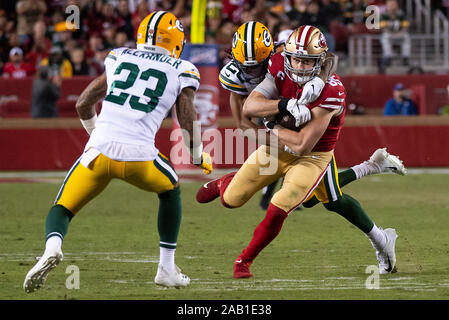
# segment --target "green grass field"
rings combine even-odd
[[[156,222],[158,201],[156,195],[143,192],[120,181],[115,181],[93,202],[87,205],[72,221],[63,246],[64,260],[49,276],[44,288],[32,294],[26,294],[22,288],[24,277],[44,248],[44,231],[45,217],[60,187],[61,178],[52,183],[0,183],[1,202],[0,207],[0,299],[143,299],[160,300],[183,299],[190,300],[261,299],[449,299],[449,293],[449,210],[449,174],[411,174],[404,177],[393,175],[379,175],[364,178],[345,187],[344,191],[359,200],[378,226],[395,228],[399,236],[396,247],[398,273],[380,276],[379,289],[368,290],[364,284],[370,274],[365,272],[367,266],[378,264],[369,241],[361,232],[335,213],[327,212],[320,204],[314,208],[295,212],[288,218],[280,235],[258,257],[252,267],[255,278],[238,280],[232,278],[233,261],[250,240],[253,230],[266,214],[256,206],[260,198],[259,193],[242,208],[232,210],[223,208],[218,201],[203,205],[196,203],[194,197],[201,182],[182,181],[183,218],[175,261],[192,280],[191,285],[183,289],[165,289],[156,286],[153,281],[156,271],[159,252]],[[74,264],[80,269],[80,288],[69,290],[65,285],[68,274],[65,269]]]

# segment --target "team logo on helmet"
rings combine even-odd
[[[179,20],[176,20],[175,23],[175,27],[179,29],[180,31],[184,32],[184,30],[182,24]]]
[[[264,30],[263,33],[263,42],[266,47],[270,47],[272,43],[272,39],[270,33],[269,34],[268,30]]]
[[[325,38],[323,34],[324,33],[320,33],[319,40],[319,46],[323,48],[327,47],[327,43]]]

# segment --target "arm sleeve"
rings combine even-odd
[[[254,90],[264,95],[266,99],[271,99],[278,98],[279,96],[279,92],[276,86],[274,79],[270,73],[267,73],[266,77],[264,79]]]

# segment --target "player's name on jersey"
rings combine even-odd
[[[130,49],[126,49],[122,51],[122,54],[128,54],[137,57],[155,61],[166,63],[172,66],[177,69],[180,64],[181,66],[182,60],[175,59],[169,56],[157,53],[153,53],[149,52],[134,50]]]

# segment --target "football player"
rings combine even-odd
[[[202,151],[201,140],[193,135],[196,113],[194,107],[194,94],[200,83],[200,74],[193,64],[179,58],[185,44],[183,28],[180,21],[170,12],[157,11],[150,14],[141,22],[137,32],[137,49],[121,48],[112,49],[105,60],[105,73],[92,81],[81,94],[76,105],[82,124],[90,136],[83,153],[70,170],[67,175],[46,220],[46,242],[44,254],[26,276],[23,286],[26,292],[33,292],[43,285],[49,273],[63,259],[62,242],[72,218],[90,201],[100,194],[112,179],[120,179],[145,191],[157,193],[159,198],[158,221],[160,260],[154,281],[157,285],[180,287],[187,286],[191,280],[175,265],[175,254],[182,213],[180,188],[177,174],[167,158],[159,152],[155,145],[155,136],[159,129],[163,120],[175,104],[180,126],[190,134],[190,139],[184,139],[191,151],[193,163],[202,168],[205,174],[209,174],[213,169],[210,155]],[[97,116],[94,105],[103,97],[101,113]]]
[[[277,126],[269,120],[266,124],[270,129],[276,128],[277,135],[283,148],[278,157],[270,151],[270,147],[262,146],[253,153],[237,173],[231,173],[208,183],[198,191],[197,200],[201,202],[208,202],[220,196],[224,206],[232,208],[242,206],[256,191],[283,176],[285,180],[283,186],[274,196],[268,209],[266,217],[256,229],[250,244],[234,262],[234,277],[239,278],[251,277],[249,266],[261,250],[273,240],[281,229],[284,220],[292,210],[301,204],[314,193],[314,197],[306,207],[311,207],[321,200],[327,209],[338,213],[350,221],[365,233],[371,241],[379,261],[380,273],[392,272],[395,264],[394,248],[396,236],[394,229],[379,229],[366,214],[356,200],[341,192],[333,151],[340,130],[344,120],[346,91],[336,74],[329,77],[323,90],[316,101],[305,104],[298,103],[298,99],[307,86],[320,72],[325,60],[327,47],[323,34],[317,29],[310,26],[304,26],[295,30],[287,40],[283,53],[277,53],[270,58],[267,77],[253,90],[244,104],[243,117],[264,117],[281,112],[290,112],[304,127],[299,133]],[[345,184],[364,175],[389,171],[388,166],[393,166],[396,173],[405,174],[405,169],[399,159],[388,154],[385,149],[379,149],[373,155],[370,160],[349,170]],[[259,154],[274,161],[278,161],[279,167],[274,175],[261,175],[259,171],[261,167],[258,161]],[[246,183],[250,178],[253,183]]]
[[[242,115],[242,109],[244,101],[253,89],[262,81],[266,74],[269,60],[272,54],[277,51],[282,50],[283,42],[274,45],[272,37],[266,26],[259,22],[255,21],[251,21],[241,25],[235,33],[233,37],[232,46],[232,60],[221,69],[219,79],[223,88],[230,91],[230,104],[232,115],[236,123],[237,127],[243,130],[264,128],[261,125]],[[320,93],[328,77],[336,71],[337,60],[337,56],[330,52],[327,52],[325,62],[319,75],[310,81],[304,89],[300,100],[306,104],[316,99]],[[276,181],[262,189],[262,197],[259,206],[266,211],[278,181]]]
[[[232,115],[238,128],[244,130],[265,128],[252,119],[243,116],[242,111],[244,102],[253,89],[263,80],[267,71],[269,58],[275,53],[283,50],[284,39],[275,44],[269,31],[261,22],[251,21],[241,25],[234,34],[232,45],[232,60],[221,69],[219,76],[219,80],[223,88],[230,91],[230,104]],[[376,150],[369,160],[339,174],[340,187],[366,175],[384,172],[394,172],[401,175],[405,174],[405,169],[399,159],[395,156],[388,154],[385,148]],[[302,104],[307,104],[316,100],[330,76],[336,72],[338,60],[337,55],[327,51],[320,71],[304,85],[299,101]],[[276,187],[277,180],[262,189],[262,197],[259,205],[262,209],[266,210]],[[320,201],[313,195],[310,200],[304,203],[304,207],[311,207]]]

